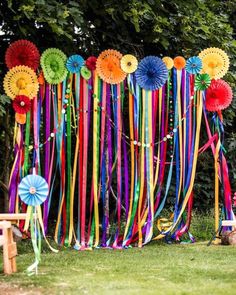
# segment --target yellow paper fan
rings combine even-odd
[[[38,81],[36,74],[32,69],[26,66],[18,66],[14,67],[8,71],[4,78],[4,89],[6,94],[12,99],[13,99],[18,95],[24,95],[32,99],[37,95],[38,89],[39,88]]]
[[[174,62],[172,58],[167,56],[165,57],[163,57],[162,60],[165,64],[168,70],[171,70],[173,68],[174,64]]]
[[[202,61],[203,66],[202,71],[202,73],[208,73],[212,80],[213,79],[219,79],[223,77],[227,72],[229,67],[229,59],[227,54],[222,50],[221,49],[212,47],[213,48],[208,48],[200,52],[199,56]]]
[[[130,54],[126,54],[128,55],[124,55],[121,59],[121,68],[124,72],[130,74],[128,73],[132,73],[135,72],[138,66],[138,61],[136,57]]]
[[[121,53],[115,50],[108,49],[108,50],[103,51],[99,56],[97,60],[96,65],[97,72],[100,78],[107,83],[112,84],[117,84],[121,82],[125,79],[126,75],[126,73],[121,69],[120,62],[122,57]]]

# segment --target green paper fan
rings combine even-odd
[[[86,80],[89,80],[91,77],[91,72],[86,66],[82,66],[81,69],[80,74],[81,72],[81,76]]]
[[[195,89],[199,91],[203,91],[207,89],[210,85],[211,83],[211,79],[209,75],[207,74],[201,74],[197,75],[197,76],[195,80]]]
[[[67,58],[65,54],[60,50],[56,48],[50,48],[46,50],[45,50],[42,55],[40,61],[46,81],[50,84],[58,84],[63,81],[66,77],[67,75],[66,62]]]

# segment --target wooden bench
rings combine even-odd
[[[20,220],[25,220],[27,215],[26,213],[0,213],[0,221],[6,220],[4,221],[10,221],[12,223],[16,223]],[[35,217],[35,214],[32,215]]]
[[[0,228],[2,231],[2,235],[0,235],[0,246],[3,246],[3,263],[4,273],[6,274],[10,274],[17,271],[16,262],[17,249],[16,244],[13,240],[13,236],[11,226],[11,222],[7,221],[0,221]]]

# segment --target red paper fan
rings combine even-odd
[[[96,64],[97,58],[95,56],[91,56],[85,61],[87,62],[85,62],[88,69],[91,70],[91,71],[96,69]]]
[[[20,95],[16,96],[12,103],[14,111],[19,114],[25,114],[30,110],[31,106],[31,102],[29,98],[27,96],[23,95]]]
[[[213,112],[222,110],[226,108],[231,104],[233,96],[232,90],[228,83],[227,84],[224,80],[218,79],[220,80],[213,80],[212,79],[211,84],[208,89],[207,87],[206,94],[206,109]]]
[[[31,42],[27,40],[20,40],[13,42],[8,48],[6,52],[5,59],[7,67],[10,69],[16,66],[23,65],[27,66],[35,70],[37,69],[39,65],[40,55],[38,50],[36,46]]]

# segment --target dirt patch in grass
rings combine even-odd
[[[33,290],[28,289],[26,290],[21,287],[17,285],[8,283],[0,282],[0,286],[1,294],[8,295],[33,295],[31,294],[37,295],[41,295],[42,293],[41,291],[34,288],[31,289]]]

